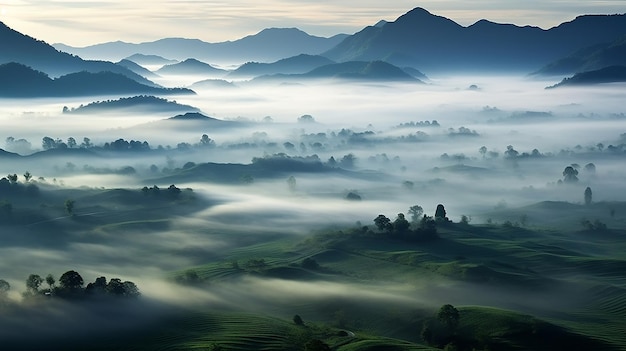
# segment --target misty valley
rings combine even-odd
[[[315,52],[280,52],[280,57],[243,47],[246,42],[223,42],[212,63],[206,42],[203,51],[151,46],[74,48],[56,45],[60,50],[1,25],[0,36],[11,44],[0,57],[0,348],[10,350],[519,350],[625,350],[626,278],[626,93],[623,15],[607,16],[614,34],[604,27],[574,47],[571,36],[583,15],[543,39],[546,49],[529,61],[510,53],[489,60],[469,50],[466,63],[437,44],[422,43],[435,54],[420,56],[400,39],[403,30],[452,25],[419,8],[392,22],[379,23],[351,36],[316,39]],[[458,29],[457,46],[495,23],[486,21]],[[518,38],[543,38],[524,26]]]

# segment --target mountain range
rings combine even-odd
[[[174,38],[166,38],[155,41],[135,44],[119,41],[99,44],[81,48],[73,47],[62,44],[52,44],[59,50],[81,56],[85,58],[102,59],[117,61],[137,53],[148,55],[156,55],[175,59],[180,61],[192,57],[205,62],[218,63],[242,63],[252,61],[270,62],[304,53],[314,55],[326,51],[341,42],[347,35],[342,33],[329,38],[313,36],[295,28],[267,28],[258,33],[233,41],[228,41],[216,43],[209,43],[196,39]]]
[[[467,27],[462,26],[447,18],[435,15],[421,8],[415,8],[392,22],[380,23],[375,26],[370,26],[349,37],[322,55],[339,62],[353,60],[369,61],[374,60],[383,60],[401,66],[412,66],[424,72],[485,71],[516,71],[528,73],[539,69],[548,63],[568,55],[582,48],[597,44],[611,42],[626,34],[626,15],[585,15],[547,30],[530,26],[522,27],[510,24],[502,24],[481,20]]]
[[[53,79],[46,74],[19,63],[12,62],[0,65],[0,97],[30,98],[37,97],[53,97],[126,94],[194,94],[192,90],[181,88],[167,88],[148,86],[137,82],[121,74],[105,71],[95,73],[84,71],[69,74]]]
[[[149,86],[158,87],[158,85],[122,66],[106,61],[86,61],[79,57],[62,52],[60,52],[48,44],[18,32],[6,26],[4,23],[0,22],[0,60],[0,64],[15,62],[28,66],[36,70],[43,72],[52,77],[58,77],[64,75],[81,71],[85,71],[95,73],[103,71],[108,71],[121,74],[139,83]]]

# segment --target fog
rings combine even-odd
[[[556,82],[516,77],[467,76],[463,77],[434,77],[426,84],[410,84],[316,81],[284,84],[238,81],[233,89],[197,89],[197,95],[167,97],[198,108],[207,116],[236,123],[224,126],[196,121],[163,121],[173,115],[120,112],[87,115],[62,113],[63,108],[119,97],[21,100],[3,100],[0,106],[0,148],[21,156],[1,158],[0,174],[22,174],[28,170],[41,191],[53,193],[60,200],[16,200],[14,208],[42,208],[48,217],[29,219],[15,225],[0,225],[5,241],[0,250],[0,277],[11,284],[10,300],[20,304],[25,278],[30,274],[58,276],[73,268],[89,282],[100,276],[135,281],[148,302],[159,306],[143,319],[175,306],[216,306],[275,314],[290,319],[287,311],[310,299],[354,299],[430,308],[452,300],[461,304],[480,303],[494,297],[480,287],[466,286],[462,296],[445,280],[435,284],[411,277],[387,284],[334,281],[292,281],[253,276],[216,282],[206,289],[179,286],[168,279],[174,273],[221,260],[232,260],[231,252],[242,246],[282,237],[302,240],[314,230],[369,225],[379,213],[392,218],[418,204],[432,216],[438,203],[444,204],[451,220],[457,222],[463,214],[472,217],[477,224],[486,220],[484,213],[502,207],[514,208],[549,200],[582,203],[584,188],[592,186],[594,201],[622,201],[626,196],[626,177],[623,154],[607,148],[626,143],[626,86],[617,84],[583,89],[543,89]],[[139,210],[131,204],[99,204],[76,189],[92,194],[102,189],[138,189],[155,185],[165,190],[170,184],[193,189],[194,206],[179,213],[155,215],[155,226],[131,226]],[[151,151],[94,150],[89,155],[75,150],[41,153],[43,137],[81,142],[86,137],[97,147],[121,138],[149,143]],[[319,164],[315,171],[263,168],[251,161],[276,156]],[[242,164],[248,167],[229,176],[219,176],[219,171],[197,171],[205,163]],[[577,163],[579,183],[561,184],[564,168]],[[165,77],[160,83],[169,86],[187,86],[200,79]],[[76,220],[63,213],[63,200],[76,197]],[[548,307],[537,298],[517,301],[529,311]],[[209,147],[198,146],[204,133],[215,143]],[[61,312],[51,305],[48,315],[72,314],[72,309]],[[360,195],[361,201],[346,201],[349,192]],[[29,307],[24,303],[11,314],[20,315]],[[7,328],[19,327],[24,320],[17,318]],[[515,308],[505,300],[491,305]],[[87,307],[77,313],[98,314]],[[304,122],[300,116],[310,115],[314,121]],[[340,162],[351,153],[354,162]],[[289,186],[287,178],[294,176],[296,183]],[[593,172],[584,167],[590,163],[596,165]],[[2,142],[10,137],[23,142]],[[338,164],[328,163],[332,156]],[[98,318],[94,323],[107,324]]]

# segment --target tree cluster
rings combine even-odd
[[[425,215],[418,220],[419,216],[421,216],[423,212],[420,206],[417,205],[410,208],[408,212],[411,216],[413,223],[409,222],[403,213],[399,213],[394,221],[382,214],[379,215],[373,220],[376,227],[380,233],[383,233],[390,237],[408,240],[422,241],[423,240],[431,240],[437,238],[437,233],[436,222],[432,217]]]
[[[105,277],[99,277],[95,281],[84,286],[84,279],[78,272],[71,270],[62,274],[57,281],[53,275],[49,274],[44,278],[36,274],[30,274],[25,282],[26,290],[23,294],[24,298],[46,297],[50,298],[55,297],[72,300],[79,299],[85,299],[99,297],[113,297],[136,298],[141,295],[136,284],[130,281],[123,281],[118,278],[113,278],[108,281]],[[6,296],[10,286],[5,281],[0,279],[0,295]],[[46,282],[46,286],[41,286]]]

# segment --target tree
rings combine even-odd
[[[308,114],[306,114],[301,116],[297,119],[298,123],[313,123],[315,122],[314,118],[310,115]]]
[[[436,317],[447,327],[449,331],[453,332],[457,327],[459,323],[460,317],[459,311],[455,307],[450,304],[446,304],[441,307]]]
[[[590,187],[587,187],[584,192],[584,197],[585,205],[590,205],[592,202],[592,191]]]
[[[7,178],[11,184],[16,184],[18,180],[18,178],[17,174],[9,174],[8,173]]]
[[[591,163],[589,163],[584,166],[584,170],[590,174],[595,174],[596,172],[596,168],[595,164]]]
[[[75,148],[77,145],[77,143],[75,139],[76,138],[70,137],[67,140],[67,144],[68,148]]]
[[[294,315],[293,320],[294,323],[299,326],[303,326],[304,325],[304,321],[303,320],[298,314]]]
[[[71,270],[62,274],[59,280],[60,288],[69,292],[75,292],[83,288],[84,281],[81,275],[75,271]]]
[[[461,224],[468,225],[470,223],[471,219],[472,218],[466,215],[462,215],[461,218]]]
[[[487,152],[487,150],[486,146],[483,146],[479,148],[479,152],[482,156],[484,159]]]
[[[411,221],[414,223],[418,223],[420,221],[423,214],[423,209],[422,207],[418,205],[414,205],[409,208],[408,213],[411,217]]]
[[[45,280],[49,287],[49,291],[52,292],[54,287],[55,282],[56,282],[54,277],[52,274],[48,274],[45,279]]]
[[[435,215],[435,219],[438,220],[442,220],[447,221],[446,212],[446,211],[443,204],[438,204],[436,208]]]
[[[215,141],[210,138],[209,138],[207,134],[203,134],[201,137],[200,141],[200,145],[203,147],[211,147],[215,146]]]
[[[42,146],[44,150],[47,150],[56,148],[57,145],[55,140],[50,137],[46,136],[42,138]]]
[[[28,171],[26,171],[23,175],[25,179],[25,182],[29,182],[32,177],[32,174]]]
[[[562,173],[564,177],[563,181],[567,183],[573,183],[578,182],[578,177],[576,176],[580,173],[575,168],[571,166],[567,166]]]
[[[71,216],[75,215],[74,214],[74,210],[75,202],[76,201],[69,199],[65,201],[65,208],[67,213]]]
[[[402,213],[398,213],[397,218],[394,220],[393,224],[393,228],[399,233],[404,233],[409,229],[410,225],[410,224],[406,219],[404,214]]]
[[[30,274],[27,279],[26,282],[27,294],[30,295],[37,295],[39,292],[39,288],[42,283],[43,283],[44,279],[40,276],[36,274]]]
[[[377,228],[382,231],[384,230],[388,230],[392,229],[391,220],[382,214],[379,214],[374,220],[374,222]]]

